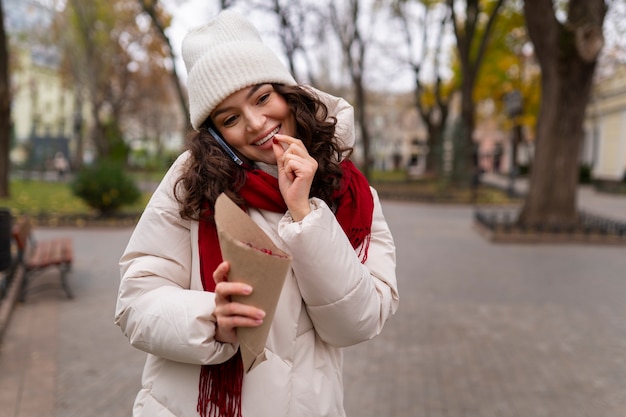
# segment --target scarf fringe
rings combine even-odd
[[[347,234],[349,240],[354,249],[359,248],[357,255],[363,265],[367,260],[369,247],[371,239],[371,230],[368,226],[368,228],[352,228]]]
[[[201,367],[197,410],[201,417],[242,417],[241,397],[243,377],[243,364],[239,350],[234,356],[224,363],[216,365],[205,365]]]

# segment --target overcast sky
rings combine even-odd
[[[215,1],[197,0],[164,0],[164,3],[173,17],[171,25],[166,31],[175,54],[180,59],[177,63],[177,70],[181,78],[186,78],[186,70],[182,61],[180,50],[182,41],[187,32],[194,27],[200,25],[209,20],[217,14],[217,9],[214,5]]]
[[[219,11],[218,2],[213,0],[163,0],[164,4],[173,16],[173,21],[167,33],[175,54],[178,58],[177,70],[182,79],[186,80],[186,70],[180,54],[181,44],[184,37],[191,28],[202,24],[216,16]],[[411,88],[412,81],[408,72],[403,76],[399,71],[398,64],[384,58],[385,52],[378,50],[375,54],[376,61],[373,67],[376,71],[370,71],[366,76],[370,76],[369,85],[379,84],[388,89],[405,91]],[[277,53],[286,64],[282,47],[276,37],[272,37],[272,28],[263,28],[260,21],[256,21],[255,17],[267,15],[252,14],[243,6],[235,4],[231,9],[244,12],[258,29],[264,42]],[[327,56],[341,56],[340,52],[333,54],[328,49],[334,46],[327,45],[323,52]],[[330,73],[339,74],[344,72],[339,68]],[[386,38],[390,38],[389,33]],[[380,81],[375,80],[380,77]],[[378,31],[382,33],[383,29]]]

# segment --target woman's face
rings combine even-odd
[[[276,159],[272,146],[272,140],[276,132],[294,137],[296,133],[295,119],[292,112],[285,99],[275,91],[271,84],[261,84],[245,88],[232,94],[219,104],[210,116],[212,121],[227,143],[232,147],[251,160],[276,165]]]

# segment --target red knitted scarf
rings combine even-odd
[[[354,248],[360,247],[359,256],[362,262],[366,261],[373,215],[373,199],[366,177],[349,161],[343,161],[341,165],[343,171],[342,186],[333,197],[337,202],[337,209],[335,215]],[[222,364],[201,366],[197,410],[201,417],[241,417],[241,391],[243,379],[243,364],[238,351],[232,358]],[[281,213],[287,212],[287,207],[280,193],[277,179],[261,170],[247,170],[245,183],[239,192],[246,202],[246,206]],[[213,272],[222,260],[215,222],[201,220],[199,226],[199,250],[201,274],[204,290],[213,292],[215,288]]]

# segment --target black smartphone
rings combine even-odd
[[[231,147],[230,147],[216,130],[209,125],[208,130],[209,132],[216,141],[224,150],[234,162],[240,166],[247,168],[250,168],[248,164],[247,164],[240,158],[236,154]]]

